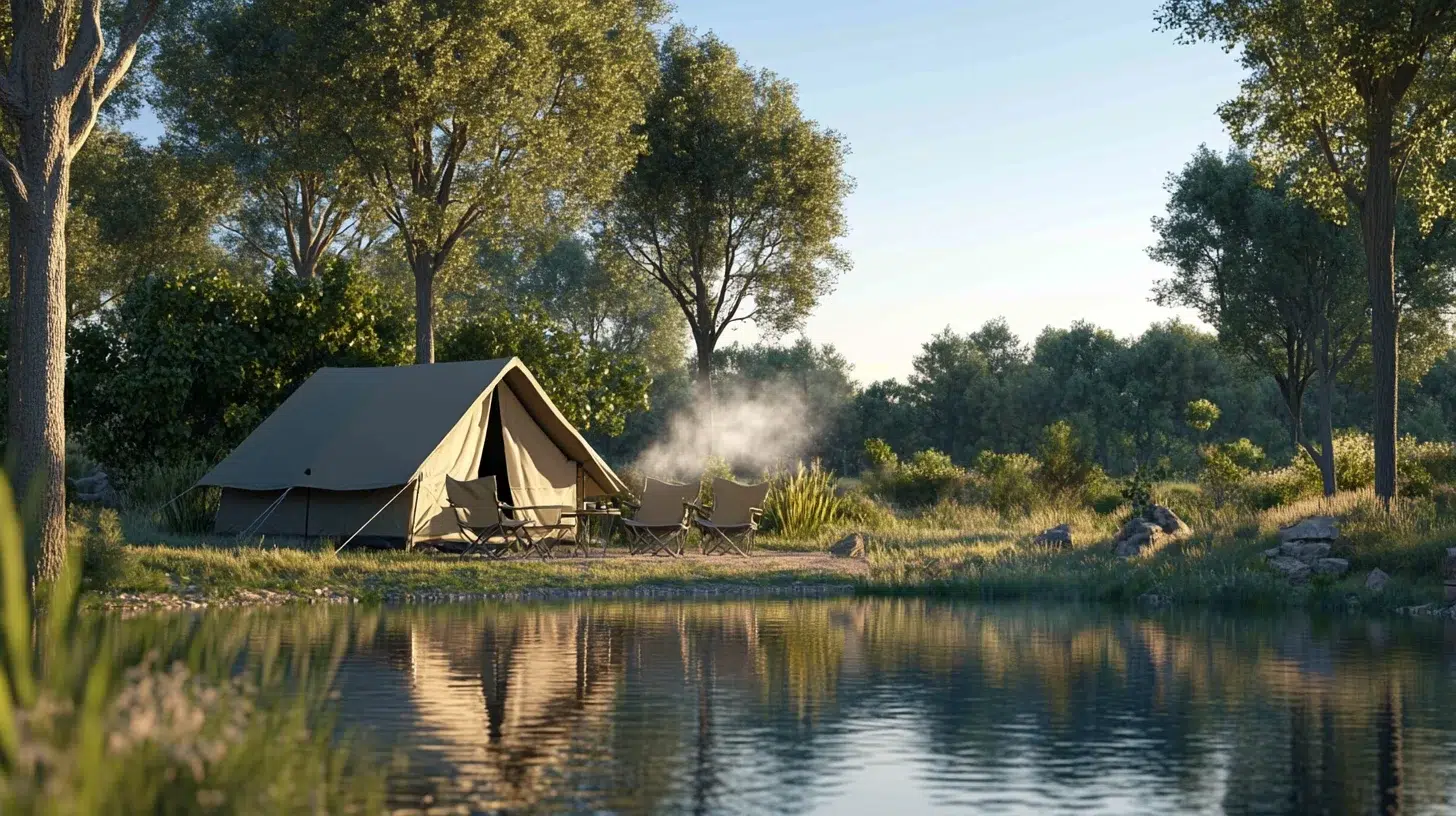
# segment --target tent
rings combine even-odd
[[[563,416],[519,359],[508,359],[375,368],[324,368],[315,373],[198,484],[222,488],[215,526],[217,532],[293,536],[360,537],[409,546],[420,540],[459,538],[459,532],[445,497],[445,479],[496,475],[502,501],[516,505],[578,505],[584,498],[625,493],[625,485]]]

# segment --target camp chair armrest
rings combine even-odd
[[[686,511],[697,515],[704,518],[708,517],[710,513],[709,509],[699,503],[690,501],[684,501],[683,505]]]

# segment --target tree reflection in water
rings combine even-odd
[[[213,626],[262,650],[329,648],[342,630],[353,641],[339,671],[341,720],[371,737],[382,750],[403,749],[411,761],[393,780],[395,805],[488,811],[847,812],[941,806],[1034,811],[1081,810],[1408,813],[1456,809],[1455,709],[1452,631],[1438,625],[1288,618],[1269,620],[1198,614],[1143,617],[1095,608],[977,605],[894,599],[805,601],[504,603],[376,609],[319,607],[213,612],[194,618],[137,617],[117,624],[160,644],[183,626]]]

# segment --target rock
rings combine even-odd
[[[1280,545],[1279,550],[1281,556],[1292,558],[1308,563],[1312,563],[1317,560],[1328,557],[1331,549],[1329,542],[1314,540],[1298,540],[1284,543]]]
[[[1307,582],[1311,573],[1311,565],[1297,559],[1282,555],[1271,559],[1267,562],[1270,567],[1279,572],[1293,584],[1301,584]]]
[[[1310,517],[1290,527],[1282,528],[1279,533],[1280,542],[1313,541],[1335,542],[1339,537],[1338,521],[1333,517],[1327,516]]]
[[[1379,568],[1375,568],[1370,571],[1365,582],[1365,588],[1370,591],[1375,592],[1382,592],[1390,579],[1390,576]]]
[[[856,532],[848,535],[828,548],[828,552],[833,556],[843,558],[865,558],[867,540],[864,534]]]
[[[1446,555],[1443,564],[1443,577],[1448,582],[1456,581],[1456,548],[1447,548]]]
[[[1313,572],[1320,575],[1342,576],[1349,570],[1349,563],[1347,559],[1337,558],[1320,558],[1311,565]]]
[[[1166,534],[1176,536],[1183,536],[1192,531],[1171,509],[1157,505],[1150,505],[1144,514],[1144,519],[1155,524]]]
[[[1266,560],[1278,557],[1282,554],[1282,550],[1278,547],[1273,547],[1262,552]]]
[[[1135,518],[1126,523],[1114,541],[1114,554],[1120,557],[1130,557],[1138,555],[1146,550],[1160,547],[1168,537],[1160,526],[1141,518]]]
[[[1073,541],[1069,524],[1064,523],[1048,529],[1038,534],[1032,542],[1034,546],[1043,546],[1058,549],[1064,549],[1069,548],[1073,545]]]
[[[108,475],[103,471],[98,471],[92,475],[72,480],[73,489],[69,495],[72,500],[81,503],[101,504],[108,506],[119,506],[121,501],[120,495],[110,484]]]

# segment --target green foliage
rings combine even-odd
[[[209,468],[208,463],[186,460],[173,462],[147,462],[133,469],[122,486],[128,511],[150,514],[150,521],[160,529],[168,532],[192,535],[206,534],[212,530],[220,502],[220,490],[210,487],[193,487]]]
[[[501,308],[475,312],[450,328],[440,340],[439,357],[441,361],[478,360],[520,357],[567,419],[580,429],[613,436],[622,432],[628,412],[646,408],[650,380],[642,360],[584,345],[578,335],[563,328],[536,307],[511,311]]]
[[[773,331],[798,326],[850,260],[835,243],[846,229],[842,203],[853,186],[843,169],[846,145],[840,136],[803,117],[792,84],[771,74],[744,68],[733,50],[712,35],[697,37],[684,28],[674,28],[662,43],[659,56],[660,86],[649,100],[641,133],[646,146],[620,185],[610,209],[609,234],[648,278],[667,288],[682,310],[698,343],[699,365],[707,366],[724,327],[746,319]]]
[[[144,465],[185,461],[216,461],[238,443],[305,379],[322,366],[394,365],[407,361],[411,332],[406,311],[376,280],[344,264],[334,264],[319,279],[301,280],[283,274],[265,283],[219,271],[162,274],[140,281],[116,309],[108,309],[98,321],[80,325],[72,331],[69,378],[70,417],[88,452],[121,476]]]
[[[900,462],[894,458],[884,459],[888,466],[865,475],[865,484],[871,493],[898,506],[907,508],[924,507],[955,498],[965,486],[970,477],[965,471],[958,467],[944,453],[932,449],[916,452],[908,461]],[[883,454],[883,449],[876,447],[876,452]]]
[[[869,463],[871,468],[875,470],[888,472],[896,470],[899,465],[898,457],[888,444],[884,440],[877,438],[865,439],[863,444],[865,456]]]
[[[1220,507],[1236,497],[1237,492],[1264,461],[1264,452],[1246,438],[1232,443],[1205,446],[1201,452],[1205,463],[1199,481],[1209,493],[1216,507]]]
[[[1140,515],[1144,513],[1147,507],[1153,503],[1152,488],[1152,482],[1146,467],[1140,465],[1123,481],[1122,492],[1122,499],[1131,506],[1133,515]]]
[[[713,500],[713,483],[715,479],[723,479],[732,480],[734,475],[731,465],[727,460],[720,456],[710,455],[703,460],[701,471],[699,502],[703,507],[711,507]]]
[[[79,542],[81,561],[81,585],[84,590],[103,591],[128,584],[135,568],[133,556],[125,543],[120,519],[115,511],[108,508],[97,509],[70,507],[69,540],[74,547]]]
[[[1218,406],[1206,399],[1199,399],[1190,402],[1186,405],[1184,419],[1187,425],[1196,431],[1203,432],[1209,431],[1222,414]]]
[[[1099,473],[1096,466],[1087,455],[1085,448],[1072,425],[1064,420],[1059,420],[1043,430],[1042,439],[1038,447],[1037,481],[1042,491],[1053,497],[1071,497],[1082,498]]]
[[[972,470],[967,493],[973,502],[989,507],[1003,514],[1028,513],[1046,497],[1037,483],[1041,469],[1036,459],[1026,454],[999,454],[985,450],[977,458]]]
[[[336,745],[332,724],[324,713],[332,667],[320,673],[301,650],[288,666],[275,665],[277,655],[245,660],[238,649],[251,640],[246,634],[219,637],[210,627],[189,624],[167,637],[126,637],[102,625],[104,618],[78,614],[81,564],[68,557],[58,579],[37,588],[35,608],[31,606],[22,535],[8,486],[0,479],[0,634],[4,644],[0,670],[0,811],[29,814],[214,812],[228,814],[375,811],[382,807],[383,777],[362,765],[347,745]]]
[[[817,538],[841,517],[843,503],[836,492],[834,474],[822,468],[817,460],[806,467],[801,460],[794,469],[770,475],[771,485],[764,510],[764,529],[795,540],[811,540]]]

